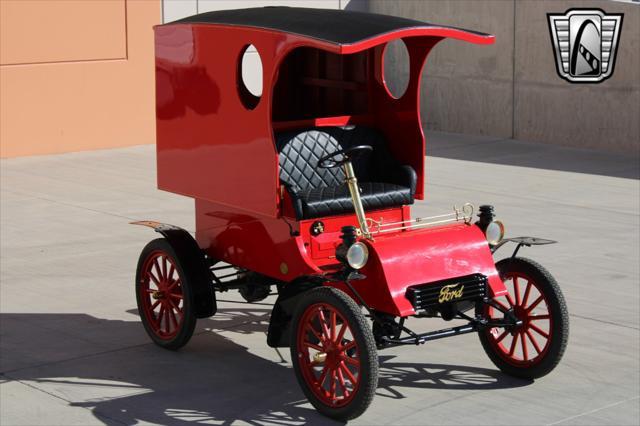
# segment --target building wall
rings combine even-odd
[[[364,0],[277,0],[273,1],[231,0],[0,0],[0,157],[10,157],[118,147],[155,142],[155,110],[153,46],[153,25],[212,10],[279,5],[306,7],[363,9]],[[256,52],[252,50],[247,57],[249,72],[247,84],[260,84]]]
[[[484,1],[470,0],[445,1],[435,0],[406,0],[402,1],[370,0],[367,8],[372,12],[408,17],[430,22],[462,27],[495,34],[497,42],[491,46],[477,46],[446,39],[434,49],[425,66],[421,97],[423,122],[426,129],[495,136],[501,138],[512,138],[561,145],[589,148],[640,155],[640,5],[602,0],[580,2],[579,8],[600,8],[609,13],[625,13],[614,73],[611,78],[599,84],[585,85],[567,83],[557,75],[547,22],[546,13],[564,13],[567,9],[578,6],[575,1],[505,0]],[[407,71],[403,63],[392,60],[391,80],[400,80]]]
[[[97,0],[87,1],[65,0],[0,0],[0,156],[9,157],[117,147],[155,142],[153,62],[153,25],[161,22],[161,5],[159,1],[137,0]]]
[[[0,0],[0,156],[9,157],[117,147],[155,142],[153,62],[153,25],[212,10],[277,5],[362,10],[401,16],[493,33],[498,37],[494,46],[477,46],[451,40],[444,41],[432,52],[424,71],[426,77],[422,86],[422,112],[425,129],[485,135],[640,154],[640,5],[598,0],[583,1],[580,7],[599,7],[608,12],[625,13],[615,72],[612,78],[598,85],[572,85],[557,77],[547,27],[546,12],[563,12],[576,4],[567,0],[455,0],[272,0]],[[408,72],[391,54],[388,77],[392,86]],[[257,52],[248,53],[249,84],[260,85]]]

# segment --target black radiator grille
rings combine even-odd
[[[481,274],[474,274],[466,276],[409,287],[406,292],[406,296],[413,306],[416,312],[428,309],[436,309],[440,306],[446,303],[480,299],[485,296],[487,292],[487,278]]]

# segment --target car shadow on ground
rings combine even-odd
[[[105,320],[82,314],[0,314],[2,357],[0,367],[3,380],[18,380],[64,400],[71,406],[89,408],[97,420],[106,424],[136,424],[140,422],[179,425],[207,423],[216,424],[231,424],[239,421],[251,424],[281,424],[332,423],[322,417],[308,404],[299,388],[289,363],[286,349],[276,352],[266,346],[266,330],[270,309],[263,306],[238,305],[249,307],[223,309],[213,318],[199,321],[198,332],[186,347],[176,352],[163,350],[150,343],[139,321]],[[407,388],[477,390],[519,387],[530,383],[505,376],[494,370],[456,365],[397,362],[394,356],[382,355],[379,386],[376,398],[402,399]]]

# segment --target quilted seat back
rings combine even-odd
[[[344,183],[345,176],[341,167],[326,169],[317,167],[318,161],[323,157],[338,150],[360,145],[371,145],[374,149],[373,154],[365,153],[353,161],[354,170],[358,179],[364,181],[375,180],[371,173],[377,169],[377,163],[384,162],[384,158],[390,158],[384,138],[377,130],[362,126],[347,126],[345,127],[322,127],[283,132],[276,135],[276,143],[279,154],[280,180],[296,192],[325,187],[333,187]]]

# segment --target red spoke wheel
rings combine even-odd
[[[377,351],[372,332],[359,306],[347,295],[341,291],[330,287],[322,287],[308,291],[300,300],[293,322],[291,344],[291,356],[296,376],[304,393],[317,410],[328,417],[345,421],[357,417],[363,413],[372,401],[377,386],[378,374],[378,366]]]
[[[171,245],[163,237],[150,242],[143,250],[140,256],[136,276],[136,293],[139,313],[145,329],[155,343],[165,348],[175,350],[185,345],[192,336],[196,323],[196,319],[193,307],[192,292],[191,286],[185,277],[184,271],[177,255]]]
[[[484,349],[496,366],[506,373],[518,377],[532,379],[546,375],[556,367],[563,355],[568,341],[569,327],[568,313],[565,301],[558,284],[548,271],[535,262],[525,258],[506,258],[495,265],[509,293],[493,300],[504,309],[512,309],[517,319],[523,321],[521,326],[510,328],[493,328],[480,331],[479,336]],[[504,315],[498,309],[487,306],[484,314],[493,319],[502,319]]]

